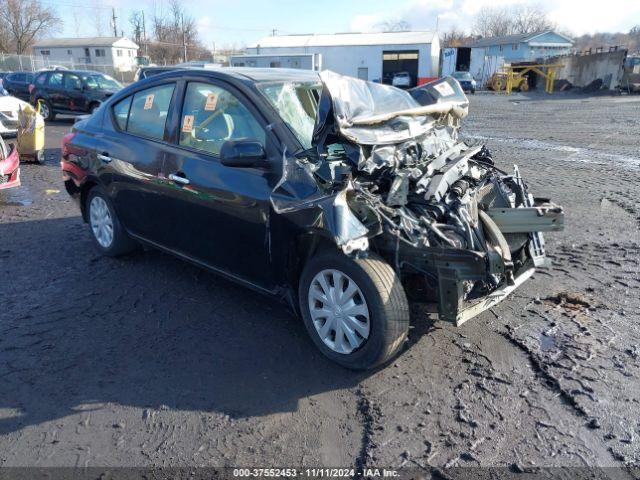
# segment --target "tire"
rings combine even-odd
[[[94,114],[96,110],[100,107],[100,104],[98,103],[93,103],[95,104],[91,104],[89,108],[89,112],[92,116]]]
[[[40,112],[42,116],[45,121],[51,121],[55,120],[56,115],[50,103],[47,101],[43,99],[40,99],[36,100],[36,108],[38,104],[38,102],[41,102],[43,109],[44,110]]]
[[[87,218],[94,243],[99,251],[104,255],[113,257],[122,255],[131,252],[137,248],[137,244],[128,236],[120,223],[117,217],[110,200],[103,189],[99,186],[95,186],[89,192],[86,198],[86,206]],[[110,229],[111,236],[107,235]]]
[[[314,257],[305,265],[299,283],[299,303],[305,326],[314,343],[326,357],[349,369],[362,370],[376,367],[388,361],[400,350],[408,333],[409,323],[409,308],[406,295],[398,277],[390,265],[377,255],[370,253],[368,258],[352,259],[337,251],[328,251]],[[332,274],[327,272],[337,272],[347,277],[341,291],[349,290],[352,281],[359,290],[351,299],[355,307],[341,307],[352,311],[356,307],[368,313],[367,322],[361,321],[364,317],[357,315],[349,315],[350,319],[345,324],[354,325],[354,319],[358,317],[359,328],[350,328],[350,336],[340,327],[342,342],[337,341],[338,330],[330,326],[324,339],[321,335],[326,322],[332,318],[335,325],[347,316],[341,309],[324,319],[317,317],[317,312],[330,311],[330,307],[317,299],[318,288],[322,288],[319,278],[328,279]],[[353,350],[340,352],[337,348],[337,344],[344,344]],[[352,346],[349,336],[361,342],[358,346]],[[361,334],[362,324],[367,326],[365,335]],[[312,304],[316,316],[314,321],[312,314]]]
[[[45,163],[45,154],[44,150],[38,150],[35,154],[35,161],[41,165]]]

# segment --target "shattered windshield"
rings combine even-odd
[[[269,102],[278,112],[281,117],[306,150],[312,147],[312,136],[316,118],[319,95],[322,87],[320,83],[296,82],[283,82],[260,85],[260,89]]]

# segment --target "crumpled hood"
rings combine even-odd
[[[451,116],[450,121],[465,118],[468,112],[468,99],[455,80],[448,78],[429,84],[428,89],[428,103],[419,103],[410,92],[392,86],[369,82],[354,78],[340,75],[330,71],[324,71],[319,74],[323,84],[321,106],[316,123],[316,137],[324,126],[334,121],[339,134],[348,140],[361,145],[378,145],[402,142],[421,135],[432,129],[440,118]],[[329,115],[334,118],[328,120]]]

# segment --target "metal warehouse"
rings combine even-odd
[[[412,85],[421,84],[437,77],[439,60],[439,38],[435,32],[406,32],[320,34],[273,36],[265,38],[247,48],[244,55],[231,57],[231,66],[311,69],[320,71],[328,69],[338,73],[376,82],[390,83],[394,74],[400,72],[409,72]]]

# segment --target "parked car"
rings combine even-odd
[[[411,75],[407,72],[398,72],[393,75],[391,84],[396,87],[403,88],[409,88],[411,85]]]
[[[3,88],[8,91],[10,95],[14,96],[23,100],[29,101],[29,85],[33,82],[33,72],[12,72],[4,77],[2,83]]]
[[[465,71],[457,71],[452,74],[452,77],[458,81],[462,88],[464,92],[469,92],[475,94],[477,85],[476,81],[470,73]]]
[[[562,208],[531,196],[517,169],[509,176],[496,167],[486,147],[458,141],[459,120],[467,115],[468,100],[455,80],[448,78],[429,84],[431,100],[422,105],[406,91],[329,72],[271,69],[186,70],[170,71],[131,85],[105,101],[93,116],[75,124],[62,141],[62,169],[66,190],[77,201],[98,250],[108,256],[122,255],[144,244],[173,254],[261,292],[283,299],[299,312],[315,345],[329,358],[349,368],[365,369],[386,362],[401,349],[409,328],[409,298],[435,304],[438,319],[460,324],[502,300],[545,262],[541,232],[562,229]]]
[[[7,93],[0,92],[0,133],[4,136],[12,136],[17,133],[19,122],[19,110],[24,108],[30,104]]]
[[[6,145],[1,136],[0,137],[0,190],[7,189],[20,186],[20,159],[16,147],[12,144],[8,146]]]
[[[9,74],[12,72],[0,71],[0,86],[2,86],[4,78]]]
[[[53,120],[57,114],[70,114],[74,115],[86,113],[92,113],[107,99],[122,88],[121,84],[111,77],[100,72],[90,71],[53,70],[38,72],[29,88],[30,92],[30,102],[34,105],[40,104],[40,113],[46,121]]]

